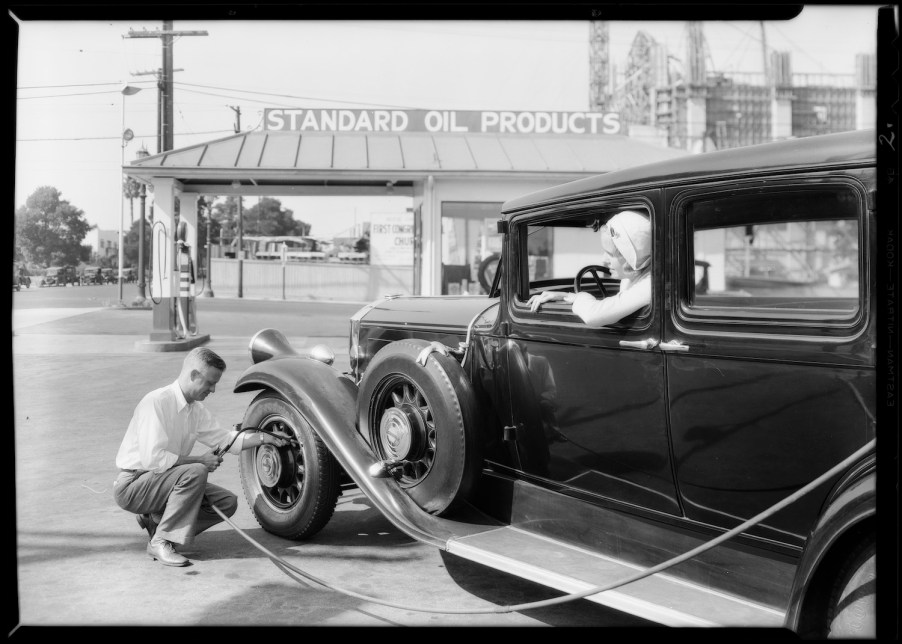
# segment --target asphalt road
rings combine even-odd
[[[417,542],[397,530],[355,490],[342,495],[334,517],[324,530],[308,541],[294,543],[261,530],[243,497],[236,458],[228,456],[211,480],[240,496],[234,522],[259,544],[326,583],[403,607],[389,607],[287,577],[263,554],[225,523],[201,535],[186,553],[193,565],[169,569],[145,555],[146,537],[130,514],[118,509],[111,497],[115,454],[133,408],[144,393],[175,379],[184,354],[135,352],[135,341],[148,338],[152,312],[117,308],[118,286],[102,286],[28,289],[12,294],[14,445],[10,484],[15,487],[15,539],[7,550],[15,565],[15,610],[7,610],[10,638],[46,635],[38,626],[76,627],[211,626],[326,626],[330,627],[417,626],[518,627],[553,626],[638,627],[647,623],[584,600],[541,609],[509,613],[505,607],[559,596],[554,591],[472,563]],[[263,301],[213,298],[197,300],[199,328],[230,365],[207,406],[226,423],[240,422],[253,394],[231,393],[238,376],[250,364],[246,342],[261,327],[279,328],[301,350],[326,342],[336,351],[338,369],[347,365],[347,319],[362,303]],[[136,287],[126,284],[126,301],[133,299]]]

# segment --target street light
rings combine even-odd
[[[128,142],[134,138],[132,130],[125,128],[125,97],[138,93],[142,89],[125,84],[121,89],[121,151],[119,181],[120,203],[120,212],[118,242],[118,293],[120,306],[123,301],[123,291],[124,277],[123,273],[124,253],[124,239],[123,228],[125,195],[124,190],[124,176],[123,168],[125,164],[125,148]]]

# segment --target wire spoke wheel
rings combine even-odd
[[[298,438],[284,418],[275,415],[265,419],[259,427],[279,434],[292,440],[290,445],[280,448],[270,445],[263,445],[256,448],[255,458],[257,475],[260,479],[261,488],[269,501],[274,505],[281,508],[288,508],[299,501],[304,483],[303,455]]]
[[[374,426],[371,438],[381,459],[403,462],[401,484],[407,486],[414,485],[428,474],[435,462],[436,444],[435,417],[423,393],[412,381],[402,375],[396,375],[385,382],[375,395],[373,413],[374,417],[380,419],[379,424]]]
[[[276,394],[265,391],[253,401],[245,414],[244,425],[274,432],[289,439],[289,446],[264,445],[242,451],[239,463],[242,486],[248,503],[261,527],[274,534],[293,539],[302,539],[311,536],[323,528],[332,516],[340,493],[339,481],[340,467],[312,428],[294,407]]]
[[[424,366],[416,360],[429,342],[411,339],[393,342],[379,351],[369,365],[360,383],[358,398],[358,420],[361,432],[368,439],[378,459],[397,465],[397,482],[424,511],[440,515],[450,512],[470,494],[481,471],[482,459],[482,440],[477,402],[469,381],[461,366],[453,357],[435,353],[429,354]]]

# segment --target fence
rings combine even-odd
[[[326,262],[320,263],[288,262],[283,266],[281,262],[261,260],[243,260],[242,296],[257,299],[272,299],[303,300],[310,299],[366,302],[392,294],[413,294],[413,267],[381,266]],[[216,296],[237,297],[239,259],[213,258],[211,262],[212,277],[211,286]],[[200,279],[196,285],[197,295],[205,287]]]

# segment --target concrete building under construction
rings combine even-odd
[[[662,145],[696,152],[745,146],[788,138],[801,137],[874,127],[876,112],[876,55],[857,54],[855,74],[792,74],[790,53],[763,49],[765,73],[727,73],[708,71],[706,64],[706,47],[701,23],[690,21],[687,25],[687,47],[683,56],[677,59],[645,31],[639,31],[635,37],[623,72],[611,68],[607,39],[608,33],[605,23],[593,23],[590,28],[590,105],[592,110],[616,109],[629,136],[650,140]]]

